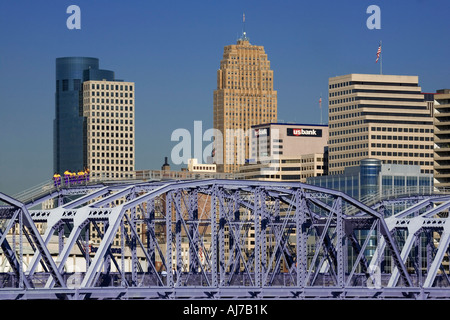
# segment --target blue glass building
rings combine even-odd
[[[56,59],[56,80],[55,103],[54,136],[54,171],[62,174],[65,170],[74,171],[84,170],[85,164],[85,147],[84,128],[82,82],[89,80],[114,80],[114,72],[107,70],[103,70],[99,69],[99,60],[96,58],[84,57],[64,57]]]
[[[384,164],[378,159],[369,158],[361,160],[359,166],[346,167],[343,174],[341,174],[313,177],[307,178],[307,183],[313,185],[341,191],[356,199],[361,200],[367,199],[372,195],[385,195],[407,193],[417,193],[430,192],[433,186],[433,174],[427,173],[421,173],[420,166],[415,165]]]
[[[408,194],[427,194],[433,190],[433,173],[421,173],[421,167],[416,165],[384,164],[380,159],[368,158],[360,161],[359,165],[345,168],[344,173],[324,176],[308,177],[306,183],[313,185],[341,191],[348,195],[369,205],[372,205],[374,200],[377,201],[383,197],[398,196]],[[398,202],[387,205],[386,203],[384,213],[386,217],[406,209],[407,203]],[[377,234],[370,236],[368,244],[364,253],[368,260],[372,257],[377,247]],[[366,240],[369,230],[355,230],[355,236],[361,243]],[[349,263],[349,267],[352,266],[356,258],[355,252],[349,249],[347,255]],[[392,262],[387,255],[384,267],[387,270],[392,267]],[[396,236],[396,241],[404,242],[407,237],[402,237]],[[362,272],[359,268],[357,272]]]

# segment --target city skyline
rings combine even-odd
[[[202,120],[204,130],[212,127],[213,93],[216,86],[216,75],[224,46],[235,43],[242,32],[242,13],[246,14],[246,30],[252,44],[264,46],[275,74],[274,90],[278,90],[278,122],[296,122],[320,124],[319,96],[322,96],[323,118],[327,119],[327,99],[328,78],[351,73],[379,73],[379,66],[375,62],[379,41],[383,39],[383,74],[418,75],[423,92],[431,92],[450,87],[449,62],[445,54],[450,44],[444,40],[450,24],[445,15],[450,7],[449,1],[434,1],[432,5],[420,0],[391,3],[384,1],[353,1],[342,3],[327,1],[312,3],[261,1],[256,8],[253,2],[206,2],[134,3],[97,1],[93,3],[86,1],[51,3],[26,1],[4,4],[0,14],[0,34],[3,44],[0,66],[3,76],[0,83],[0,96],[2,100],[0,179],[0,192],[13,194],[51,178],[53,171],[53,158],[52,124],[54,112],[54,60],[66,56],[92,56],[100,59],[105,67],[115,70],[117,79],[128,79],[136,83],[136,169],[158,169],[175,144],[169,138],[176,128],[185,128],[191,131],[196,120]],[[74,3],[81,8],[81,30],[70,30],[66,28],[67,8]],[[366,25],[368,15],[365,9],[373,3],[381,8],[381,30],[369,30]]]

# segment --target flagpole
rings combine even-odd
[[[319,100],[320,114],[320,122],[321,126],[323,124],[322,117],[322,93]]]

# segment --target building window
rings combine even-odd
[[[74,86],[74,90],[76,91],[80,91],[81,87],[81,80],[79,79],[74,79],[73,82]]]

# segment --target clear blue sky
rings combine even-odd
[[[212,127],[213,91],[216,87],[216,73],[226,45],[235,43],[242,30],[242,13],[246,15],[246,29],[251,43],[264,46],[274,72],[274,84],[278,94],[278,122],[320,123],[318,100],[323,95],[323,118],[327,117],[327,86],[329,77],[351,73],[379,73],[379,65],[375,64],[376,52],[380,39],[383,44],[383,74],[418,75],[423,92],[434,92],[438,89],[450,87],[450,33],[450,0],[365,0],[327,1],[271,0],[139,1],[112,0],[5,1],[0,2],[0,191],[11,195],[42,182],[53,175],[53,132],[55,77],[55,58],[65,56],[90,56],[100,58],[100,68],[114,70],[117,78],[136,82],[136,169],[159,169],[177,142],[171,142],[171,133],[178,128],[185,128],[193,133],[194,121],[203,121],[203,131]],[[81,8],[81,30],[70,30],[66,28],[67,7],[74,4]],[[381,30],[370,30],[366,27],[367,7],[373,4],[381,8]]]

